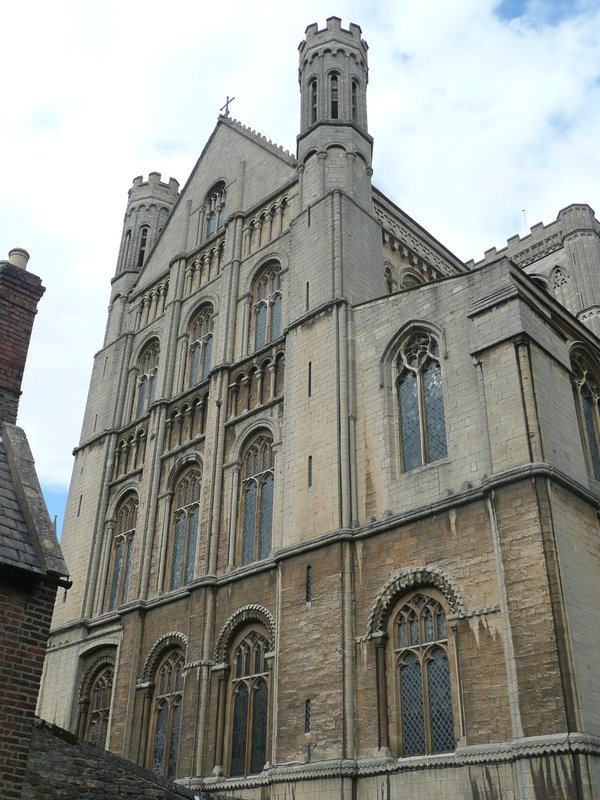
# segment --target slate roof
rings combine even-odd
[[[26,569],[39,573],[41,569],[30,535],[17,498],[4,445],[0,438],[0,564]]]

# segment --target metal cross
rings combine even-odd
[[[229,116],[229,105],[234,99],[235,101],[235,97],[231,97],[231,99],[228,95],[227,98],[226,103],[222,106],[220,110],[222,113],[225,108],[224,116],[227,117]]]

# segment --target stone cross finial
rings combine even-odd
[[[229,116],[229,105],[234,99],[235,101],[235,97],[231,97],[227,96],[226,103],[221,107],[220,111],[223,112],[224,109],[224,116],[227,117]]]

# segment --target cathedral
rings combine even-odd
[[[184,188],[154,172],[130,187],[103,345],[96,355],[70,489],[61,544],[73,586],[56,604],[42,682],[39,716],[190,789],[255,800],[387,800],[425,796],[433,800],[570,800],[600,798],[600,528],[600,225],[589,205],[572,205],[476,264],[462,262],[372,184],[372,140],[367,123],[368,50],[359,26],[331,16],[323,29],[310,24],[298,49],[301,116],[295,156],[228,116],[221,115]]]

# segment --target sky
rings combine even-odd
[[[230,115],[293,153],[299,126],[298,47],[307,25],[316,21],[321,29],[331,15],[359,24],[369,45],[368,127],[374,139],[374,184],[460,258],[479,260],[490,246],[502,247],[509,236],[526,233],[536,222],[552,223],[560,209],[574,202],[587,203],[600,213],[600,0],[305,0],[297,5],[274,0],[230,0],[226,5],[188,0],[55,0],[5,4],[2,13],[3,76],[0,80],[0,260],[14,247],[25,247],[31,255],[28,269],[41,277],[47,290],[38,307],[25,374],[18,423],[26,429],[51,515],[62,519],[74,448],[78,444],[93,356],[102,346],[111,278],[114,273],[128,191],[135,176],[157,171],[184,184],[215,125],[227,96],[234,96]]]

